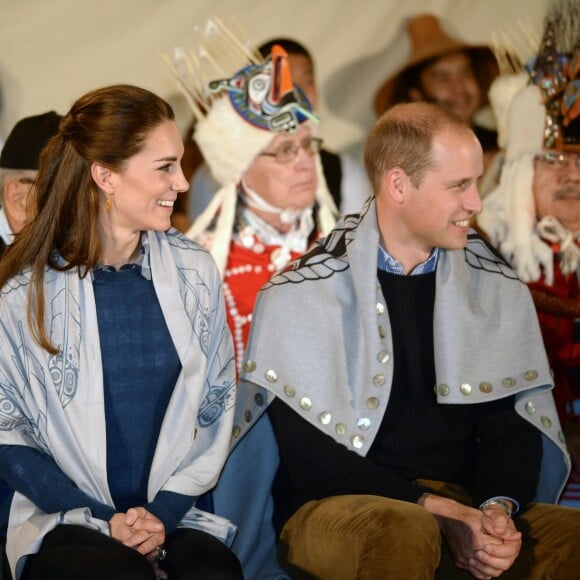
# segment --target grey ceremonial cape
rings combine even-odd
[[[377,258],[379,237],[374,197],[364,206],[361,214],[346,216],[317,247],[270,280],[258,296],[241,380],[257,387],[264,398],[269,392],[280,398],[314,426],[360,455],[366,455],[377,433],[389,401],[393,370],[392,357],[393,345],[387,308],[377,277]],[[560,494],[570,469],[570,462],[551,393],[553,383],[534,308],[528,289],[505,263],[475,233],[471,233],[465,250],[440,251],[436,274],[436,292],[433,323],[437,399],[440,404],[471,404],[515,395],[517,412],[542,432],[544,445],[541,477],[535,501],[554,502]]]
[[[0,294],[0,444],[32,446],[52,456],[63,471],[82,490],[104,504],[113,506],[107,482],[106,459],[106,433],[99,335],[91,275],[81,279],[75,269],[65,272],[47,271],[45,281],[46,323],[50,340],[61,350],[57,356],[50,355],[32,340],[26,321],[26,301],[29,285],[29,271],[12,278]],[[141,237],[145,250],[143,271],[150,270],[155,290],[182,366],[182,370],[167,408],[153,460],[148,487],[149,502],[162,489],[196,497],[214,486],[227,456],[232,427],[235,396],[235,368],[232,339],[227,325],[220,277],[210,253],[172,229],[169,233],[148,232]],[[26,556],[37,551],[44,535],[60,523],[77,523],[109,534],[108,522],[93,518],[89,509],[81,508],[65,513],[46,514],[17,492],[11,506],[7,544],[7,551],[13,575],[18,578]],[[179,525],[201,528],[225,540],[234,531],[227,521],[193,508]]]

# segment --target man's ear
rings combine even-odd
[[[9,224],[14,232],[19,232],[29,220],[30,216],[29,208],[26,206],[31,203],[31,196],[29,195],[32,185],[28,183],[22,183],[17,179],[10,179],[5,182],[3,191],[4,197],[3,205]]]
[[[425,95],[418,89],[416,88],[409,88],[408,91],[408,96],[410,101],[415,102],[421,102],[426,101]]]
[[[5,182],[3,191],[4,197],[4,202],[6,206],[13,209],[21,205],[25,204],[30,185],[25,186],[19,183],[18,179],[9,179]]]
[[[114,188],[112,181],[112,174],[111,170],[107,167],[97,162],[93,162],[91,166],[91,175],[93,180],[99,188],[103,191],[107,193],[112,193]]]
[[[405,173],[401,168],[395,167],[386,172],[383,178],[383,187],[388,196],[396,203],[399,204],[403,203],[405,196],[405,188],[408,179]]]

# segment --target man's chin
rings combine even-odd
[[[473,124],[473,118],[475,114],[476,111],[470,110],[466,111],[465,109],[462,109],[456,112],[456,113],[462,120],[468,124]]]
[[[440,106],[453,113],[460,117],[465,123],[471,124],[476,111],[470,108],[467,108],[463,105],[455,105],[451,103],[439,103]]]
[[[297,187],[293,189],[292,194],[292,200],[295,205],[297,209],[304,209],[311,206],[315,203],[316,196],[311,187],[312,186],[304,187]]]

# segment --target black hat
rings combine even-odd
[[[40,153],[51,137],[57,134],[60,121],[62,117],[53,111],[21,119],[14,127],[8,136],[0,155],[0,167],[12,169],[34,170],[38,169]]]

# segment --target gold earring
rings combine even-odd
[[[110,211],[112,207],[112,201],[111,197],[113,194],[113,192],[107,192],[106,194],[105,209],[106,211]]]

